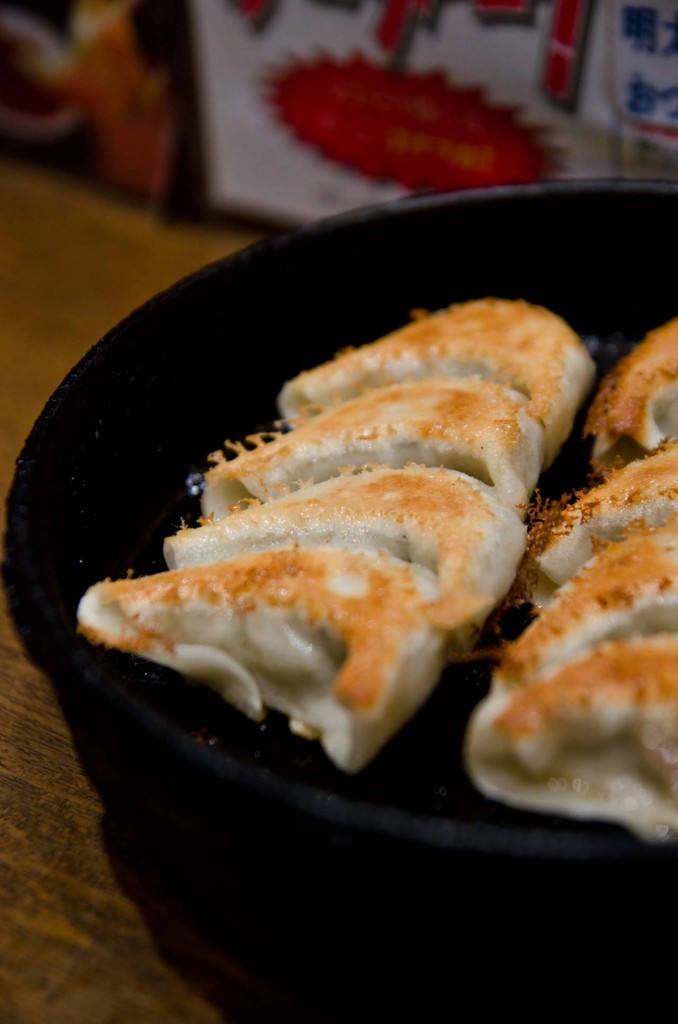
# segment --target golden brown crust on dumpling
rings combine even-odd
[[[396,662],[405,636],[414,630],[431,628],[426,615],[426,602],[408,567],[386,556],[367,557],[362,553],[333,549],[287,548],[241,555],[227,561],[126,580],[108,581],[94,586],[105,603],[131,607],[129,623],[114,635],[93,624],[82,622],[78,630],[92,642],[139,654],[158,645],[170,646],[184,642],[180,617],[170,640],[164,630],[155,630],[147,620],[135,622],[134,608],[147,607],[184,609],[196,602],[223,610],[225,615],[246,615],[258,606],[301,609],[310,623],[327,623],[345,642],[348,654],[336,678],[334,694],[343,704],[363,711],[378,705],[386,678]]]
[[[671,436],[657,423],[651,407],[666,389],[678,380],[678,318],[674,318],[646,334],[642,341],[628,354],[620,359],[602,381],[589,408],[584,429],[585,436],[595,437],[593,453],[595,457],[603,457],[621,439],[628,439],[647,449],[655,447],[664,437]]]
[[[375,462],[399,467],[411,461],[459,469],[495,486],[505,501],[518,505],[526,500],[535,484],[542,465],[543,447],[538,426],[525,414],[525,403],[520,395],[499,384],[472,376],[460,379],[434,378],[376,388],[311,418],[303,418],[293,430],[228,460],[221,457],[205,476],[204,510],[211,511],[211,491],[240,480],[258,497],[269,499],[282,489],[314,476],[316,480],[326,479],[345,465],[364,466]]]
[[[259,550],[297,543],[302,546],[331,545],[339,547],[384,550],[403,560],[426,567],[438,575],[441,596],[429,610],[442,628],[450,629],[451,655],[466,651],[477,635],[484,618],[508,590],[525,545],[526,529],[518,514],[498,500],[492,489],[458,472],[443,468],[411,465],[400,469],[373,467],[306,487],[267,503],[255,502],[219,520],[207,520],[198,528],[181,530],[165,540],[165,556],[170,569],[222,560],[246,550]]]
[[[678,702],[678,642],[674,636],[659,637],[655,636],[642,642],[629,643],[620,639],[607,642],[574,663],[565,666],[543,680],[516,691],[507,707],[495,720],[494,727],[515,739],[543,731],[564,715],[584,714],[595,710],[598,705],[636,708],[668,702]]]
[[[633,621],[633,608],[664,601],[678,592],[678,528],[670,526],[655,531],[638,527],[639,532],[609,545],[602,550],[559,590],[550,606],[544,610],[516,640],[506,646],[496,675],[504,686],[528,683],[541,670],[553,651],[558,649],[564,661],[568,651],[576,653],[578,643],[586,645],[595,634],[595,623],[606,618],[612,630],[625,629],[632,632],[638,628]]]
[[[543,675],[527,687],[497,688],[472,713],[464,744],[464,763],[475,785],[485,796],[523,809],[620,824],[644,839],[675,839],[678,835],[678,801],[676,797],[676,765],[678,761],[678,638],[673,632],[610,639]]]
[[[667,440],[654,451],[623,466],[609,470],[601,482],[582,492],[570,504],[556,503],[547,507],[542,519],[535,522],[530,531],[530,551],[522,572],[526,579],[525,590],[532,590],[539,603],[540,572],[554,584],[560,585],[593,554],[599,541],[617,540],[632,529],[643,524],[658,526],[664,525],[678,514],[678,440]]]
[[[649,501],[657,498],[678,499],[678,439],[665,442],[654,451],[623,466],[610,469],[604,480],[588,490],[581,493],[575,502],[563,508],[558,523],[554,528],[553,539],[570,531],[574,526],[590,521],[605,512],[622,509],[643,509]]]
[[[476,374],[508,384],[528,397],[527,412],[546,426],[547,463],[551,460],[570,428],[573,416],[594,381],[594,363],[579,337],[561,317],[543,307],[523,301],[490,297],[459,303],[425,316],[420,313],[412,322],[371,343],[338,353],[334,359],[300,374],[285,385],[278,400],[283,415],[294,415],[306,403],[329,404],[355,396],[365,387],[445,373]]]

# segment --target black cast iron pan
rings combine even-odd
[[[203,689],[188,687],[174,674],[126,656],[94,649],[75,634],[75,607],[88,584],[105,577],[162,569],[161,538],[198,514],[193,485],[208,452],[275,419],[275,396],[284,380],[348,345],[359,345],[403,324],[414,306],[435,309],[452,302],[493,295],[541,303],[564,317],[589,344],[602,374],[645,333],[678,313],[674,268],[662,243],[678,220],[678,187],[665,182],[568,182],[418,197],[352,213],[272,238],[197,272],[146,303],[94,345],[51,397],[24,446],[9,497],[4,575],[14,618],[29,653],[54,682],[86,768],[103,795],[109,822],[122,822],[169,885],[244,958],[280,982],[336,1006],[351,1007],[356,979],[375,981],[378,949],[403,994],[403,972],[433,986],[432,956],[449,947],[431,943],[430,914],[463,927],[467,942],[481,941],[489,920],[508,920],[517,913],[543,930],[592,904],[605,908],[609,942],[620,906],[662,899],[678,869],[678,846],[644,843],[614,826],[520,813],[481,798],[463,773],[459,747],[469,712],[488,687],[488,665],[449,669],[430,703],[369,768],[353,779],[335,770],[316,746],[294,737],[275,715],[263,726],[253,725]],[[584,483],[589,453],[578,421],[571,439],[539,486],[544,494],[558,494]]]

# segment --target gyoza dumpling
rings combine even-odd
[[[678,827],[678,672],[678,527],[668,526],[613,542],[595,556],[557,592],[552,601],[517,640],[507,645],[493,676],[489,693],[473,712],[465,734],[464,761],[470,778],[482,793],[500,801],[529,809],[619,821],[644,836]]]
[[[202,504],[204,515],[225,516],[238,501],[252,496],[266,501],[305,480],[324,481],[345,467],[384,464],[397,468],[412,463],[457,469],[494,486],[499,499],[515,507],[525,505],[539,477],[543,459],[543,441],[540,426],[526,414],[524,397],[504,386],[476,377],[457,379],[434,378],[377,388],[299,423],[295,429],[248,451],[241,448],[233,459],[216,456],[216,464],[206,473]]]
[[[653,526],[663,525],[678,514],[678,441],[667,441],[656,451],[608,473],[605,481],[583,493],[571,504],[558,511],[557,518],[548,519],[538,538],[534,562],[537,572],[530,599],[539,606],[546,603],[556,587],[560,586],[593,555],[596,542],[620,539],[632,524],[641,522]]]
[[[360,771],[424,703],[436,685],[444,662],[444,634],[428,620],[426,607],[439,593],[435,574],[386,555],[332,548],[292,548],[241,554],[227,561],[165,572],[141,578],[99,582],[88,589],[78,607],[79,629],[90,641],[146,658],[214,688],[224,699],[257,721],[269,707],[287,715],[294,731],[319,740],[330,759],[347,773]]]
[[[278,397],[278,406],[282,416],[295,417],[307,404],[322,406],[355,397],[368,387],[428,377],[477,375],[507,384],[528,397],[527,412],[545,428],[544,465],[550,465],[571,430],[575,415],[590,391],[595,377],[595,362],[579,337],[562,318],[544,308],[519,300],[508,300],[491,297],[459,303],[416,320],[373,342],[340,352],[334,359],[304,372],[285,383]]]
[[[627,355],[621,358],[603,380],[596,393],[587,414],[584,434],[593,436],[592,459],[611,464],[617,457],[626,462],[658,446],[663,439],[678,437],[678,317],[648,333],[640,343]]]
[[[170,569],[224,560],[241,552],[297,543],[302,546],[321,545],[386,550],[395,556],[430,569],[438,575],[441,595],[427,614],[450,632],[450,653],[454,655],[467,651],[473,644],[488,613],[504,597],[512,583],[525,546],[526,528],[516,512],[499,501],[491,487],[458,472],[446,469],[410,466],[400,469],[378,467],[324,481],[263,504],[253,503],[228,516],[191,529],[185,528],[165,540],[164,555]]]
[[[495,673],[495,684],[502,687],[527,684],[545,671],[562,664],[607,639],[678,630],[678,528],[675,524],[630,534],[619,541],[611,542],[596,554],[555,593],[550,604],[544,608],[517,639],[506,646],[501,662]]]
[[[678,639],[675,633],[608,641],[530,686],[516,690],[498,690],[476,710],[467,734],[465,757],[466,770],[477,789],[489,798],[523,809],[591,820],[607,820],[624,826],[645,840],[674,839],[678,838]]]

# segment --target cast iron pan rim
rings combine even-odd
[[[678,185],[665,182],[637,182],[596,179],[497,187],[411,197],[359,209],[257,242],[234,254],[210,263],[149,299],[94,344],[58,386],[37,419],[17,460],[15,474],[8,496],[3,574],[13,618],[26,649],[50,676],[71,686],[86,686],[178,758],[214,778],[345,832],[391,838],[438,850],[537,859],[613,861],[672,855],[665,845],[639,841],[628,835],[565,834],[538,826],[509,827],[483,823],[458,823],[329,793],[297,780],[283,780],[261,765],[244,764],[225,751],[208,750],[120,688],[98,666],[85,647],[74,647],[73,624],[67,623],[63,609],[51,597],[35,558],[34,530],[39,526],[27,512],[39,464],[40,448],[53,426],[63,397],[86,375],[90,366],[138,320],[148,317],[157,307],[206,278],[225,270],[235,270],[314,236],[348,229],[376,218],[388,219],[433,209],[558,196],[676,194]]]

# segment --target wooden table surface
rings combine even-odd
[[[13,628],[2,593],[0,611],[0,1016],[2,1024],[164,1024],[257,1021],[317,1021],[319,1016],[252,975],[182,917],[181,911],[159,887],[153,920],[162,922],[163,938],[159,945],[121,875],[111,864],[102,835],[101,799],[83,770],[49,682],[28,659]],[[190,225],[171,222],[71,178],[12,162],[0,162],[0,488],[3,498],[0,525],[4,532],[4,500],[22,443],[49,396],[77,360],[118,320],[159,290],[197,268],[256,240],[266,230],[244,225]],[[133,840],[119,835],[121,845]]]

